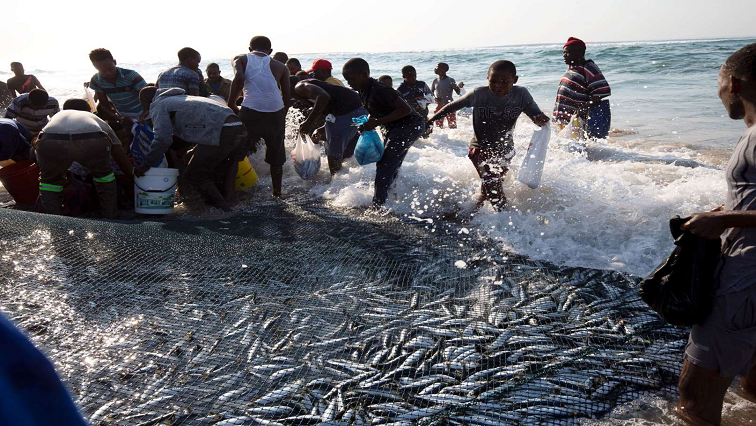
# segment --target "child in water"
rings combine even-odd
[[[434,121],[442,119],[447,115],[467,107],[473,108],[473,120],[474,136],[471,141],[468,154],[482,180],[480,198],[477,205],[479,208],[488,199],[496,210],[500,211],[506,206],[506,198],[503,193],[503,180],[507,173],[509,164],[515,153],[514,149],[513,132],[519,115],[524,112],[539,126],[545,126],[550,120],[540,109],[526,88],[515,85],[518,80],[515,65],[509,61],[497,61],[490,66],[488,72],[488,86],[477,88],[445,106],[433,116],[428,119],[426,126],[431,127]]]

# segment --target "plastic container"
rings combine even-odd
[[[245,158],[244,160],[238,163],[238,169],[235,181],[235,186],[236,190],[243,190],[255,185],[258,180],[258,177],[249,160],[249,158]]]
[[[154,214],[161,215],[174,213],[174,202],[179,173],[178,169],[166,168],[151,168],[141,177],[135,177],[135,212],[142,214]]]
[[[551,132],[549,123],[535,131],[532,137],[519,172],[518,180],[533,189],[537,188],[540,183],[547,153]]]
[[[17,205],[28,205],[35,204],[39,195],[39,167],[27,160],[9,165],[0,169],[0,181],[15,201]]]

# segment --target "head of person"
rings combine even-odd
[[[250,52],[256,51],[264,53],[268,55],[272,54],[272,48],[270,39],[264,36],[255,36],[251,39],[249,48]]]
[[[358,91],[365,89],[367,87],[370,77],[370,71],[369,64],[363,58],[352,58],[346,62],[342,68],[342,73],[349,86]]]
[[[300,71],[302,70],[300,61],[295,58],[291,58],[286,61],[286,65],[289,70],[290,74],[291,75],[295,75]]]
[[[379,82],[389,87],[392,87],[393,89],[393,82],[392,78],[388,75],[383,75],[378,78],[378,80]]]
[[[756,42],[743,47],[730,56],[721,68],[718,81],[718,94],[731,119],[744,119],[747,109],[756,107]]]
[[[286,53],[282,52],[277,52],[271,57],[275,60],[283,64],[286,64],[288,60],[288,56]]]
[[[92,50],[89,54],[89,58],[101,77],[110,80],[117,78],[118,72],[116,68],[116,62],[109,50],[102,48]]]
[[[407,65],[409,66],[404,66],[401,71],[404,81],[411,85],[415,83],[417,80],[416,70],[413,66]]]
[[[44,109],[49,99],[48,93],[44,89],[35,88],[29,92],[28,97],[29,102],[31,108],[37,110]]]
[[[296,78],[297,76],[300,80],[300,81],[312,78],[312,76],[307,72],[302,70],[296,73]]]
[[[65,101],[63,105],[63,110],[74,110],[87,112],[91,112],[90,106],[88,102],[83,99],[76,98],[72,98]]]
[[[308,70],[309,73],[313,73],[314,78],[319,80],[324,81],[330,77],[332,72],[332,64],[327,60],[323,59],[319,59],[314,61],[310,70]]]
[[[19,62],[11,62],[10,67],[11,71],[16,75],[18,76],[23,75],[25,71],[23,65]]]
[[[493,63],[489,68],[488,73],[489,89],[497,96],[506,96],[511,91],[513,86],[517,83],[518,79],[515,65],[510,61],[501,60]]]
[[[441,76],[445,76],[446,74],[449,70],[449,65],[445,63],[441,62],[435,66],[434,71],[435,74]]]
[[[569,38],[563,47],[563,54],[564,62],[569,65],[578,64],[584,61],[585,54],[586,48],[586,44],[581,40],[577,38],[573,37],[569,37]]]
[[[144,111],[148,111],[151,104],[157,92],[158,88],[155,86],[146,86],[140,90],[139,95],[139,99]]]
[[[216,82],[221,80],[221,73],[219,65],[216,63],[211,63],[207,65],[206,69],[206,73],[209,81]]]
[[[201,56],[199,52],[194,49],[189,47],[185,47],[178,51],[178,55],[179,63],[184,66],[190,69],[195,70],[199,70],[199,65],[201,61]]]

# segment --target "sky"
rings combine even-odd
[[[87,62],[87,52],[96,47],[108,47],[121,62],[163,61],[174,56],[181,47],[190,46],[201,52],[204,57],[230,57],[246,51],[251,36],[265,35],[272,39],[274,51],[281,50],[291,54],[322,52],[379,52],[456,49],[506,45],[561,42],[570,36],[577,36],[589,42],[657,40],[754,36],[753,0],[722,0],[717,3],[706,0],[623,0],[437,1],[382,1],[339,0],[312,2],[293,0],[226,2],[184,0],[180,2],[133,0],[129,1],[35,0],[32,5],[27,2],[12,2],[3,6],[3,23],[0,28],[0,66],[4,72],[10,61],[35,62],[34,68],[49,69],[71,63]]]

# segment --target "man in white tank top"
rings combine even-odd
[[[260,139],[265,140],[266,150],[265,160],[270,166],[270,170],[274,197],[280,197],[283,171],[286,155],[284,146],[285,130],[285,118],[291,103],[289,71],[285,64],[272,60],[269,55],[272,51],[270,39],[263,36],[254,36],[251,41],[249,49],[251,53],[236,56],[232,62],[235,73],[227,105],[237,113],[248,131],[248,149],[254,153]],[[241,110],[237,105],[237,101],[243,91]]]

